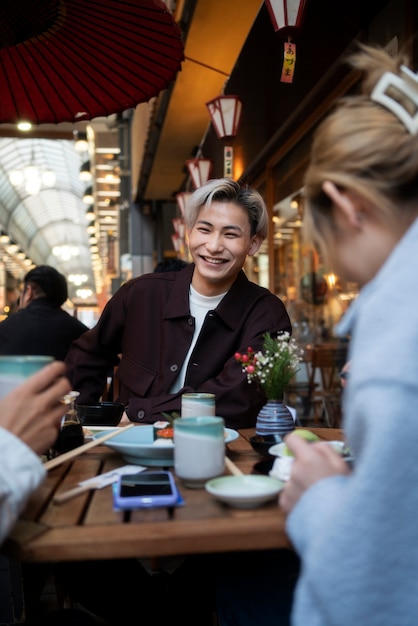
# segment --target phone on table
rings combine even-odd
[[[114,502],[117,509],[130,509],[147,507],[172,506],[178,502],[179,496],[173,475],[170,471],[164,470],[153,470],[140,472],[136,474],[128,474],[122,475],[118,478],[114,495]]]

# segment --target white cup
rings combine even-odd
[[[50,356],[22,355],[13,355],[9,356],[0,356],[0,397],[1,399],[30,376],[52,361],[54,361],[54,357]]]
[[[223,418],[216,416],[196,416],[194,417],[182,417],[174,421],[174,466],[175,472],[185,486],[193,488],[203,488],[207,480],[223,474],[225,466],[225,451],[224,422]]]
[[[192,393],[183,393],[181,399],[181,417],[216,416],[215,395],[211,393],[206,393],[194,392]]]

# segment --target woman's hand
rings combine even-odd
[[[289,434],[285,440],[289,449],[295,457],[291,472],[290,478],[280,495],[279,502],[280,506],[285,513],[289,513],[306,490],[312,485],[323,478],[334,475],[339,474],[345,475],[350,473],[350,469],[341,456],[332,449],[332,447],[321,442],[310,443],[295,434]]]
[[[66,368],[64,362],[54,361],[35,373],[0,400],[0,425],[18,437],[38,454],[44,453],[55,441],[58,435],[62,418],[68,408],[63,402],[63,398],[71,389],[70,381],[65,377]]]

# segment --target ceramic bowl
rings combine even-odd
[[[277,497],[283,486],[283,482],[271,477],[262,475],[250,474],[252,475],[232,476],[224,476],[212,479],[205,484],[205,488],[209,493],[222,502],[232,507],[243,509],[250,509],[258,507]]]
[[[174,445],[172,440],[168,440],[160,439],[154,440],[153,425],[139,425],[126,430],[122,429],[120,433],[114,437],[103,443],[108,447],[120,453],[128,463],[132,464],[148,466],[173,466],[174,462]],[[102,433],[98,433],[92,437],[95,438],[100,437]]]
[[[287,457],[292,455],[286,454],[286,443],[282,442],[275,445],[270,448],[269,453],[272,456],[283,457]],[[339,454],[343,455],[344,443],[340,441],[321,441],[322,444],[329,445]]]
[[[77,414],[83,426],[102,426],[106,427],[118,425],[122,417],[124,411],[124,407],[123,403],[107,402],[98,403],[89,405],[76,405]]]
[[[283,442],[282,436],[278,434],[269,434],[267,435],[256,435],[252,436],[249,440],[251,445],[256,452],[260,455],[264,457],[268,457],[270,455],[269,450],[273,445]]]

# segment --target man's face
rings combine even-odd
[[[252,236],[247,212],[235,203],[231,202],[215,201],[209,207],[203,206],[200,210],[197,221],[189,233],[189,249],[196,267],[193,275],[192,284],[195,289],[203,295],[212,296],[226,292],[232,285],[243,266],[247,255],[256,254],[262,242],[258,236]]]

